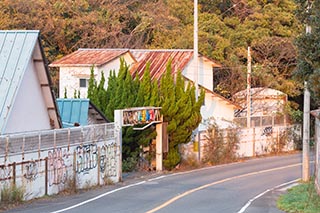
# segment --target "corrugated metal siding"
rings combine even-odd
[[[100,66],[107,63],[128,52],[130,50],[126,49],[80,49],[50,64],[51,67],[75,66],[90,66],[94,65],[96,66]]]
[[[0,126],[1,134],[3,134],[9,113],[20,85],[23,76],[30,60],[36,43],[39,35],[39,31],[0,31]]]
[[[132,76],[139,75],[139,78],[143,78],[142,77],[148,61],[150,64],[150,71],[151,79],[160,79],[162,75],[166,72],[166,68],[169,60],[173,60],[171,65],[172,69],[172,73],[174,74],[178,71],[182,71],[191,60],[193,56],[193,50],[136,50],[132,49],[131,51],[132,55],[136,58],[138,62],[132,67],[131,72]]]
[[[57,99],[57,102],[59,110],[63,125],[64,128],[70,127],[74,126],[75,122],[81,125],[87,125],[88,123],[89,100],[90,99]]]

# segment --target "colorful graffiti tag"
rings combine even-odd
[[[132,125],[148,123],[153,122],[159,122],[161,121],[160,108],[131,108],[133,109],[123,110],[123,124],[124,126],[128,125]]]

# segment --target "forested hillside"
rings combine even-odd
[[[0,29],[32,29],[40,30],[44,44],[45,52],[49,62],[53,61],[80,48],[193,48],[193,0],[50,0],[1,0],[0,5]],[[291,77],[296,64],[297,51],[293,43],[298,34],[303,31],[303,27],[295,17],[295,7],[294,0],[199,0],[199,49],[200,53],[222,64],[224,68],[214,71],[217,79],[216,90],[227,98],[246,87],[246,74],[247,48],[251,45],[253,61],[252,86],[266,86],[283,91],[291,97],[297,96],[301,91],[301,84]]]

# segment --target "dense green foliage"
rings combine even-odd
[[[113,71],[109,77],[107,91],[101,86],[102,78],[98,87],[94,80],[93,67],[91,70],[91,76],[89,81],[88,94],[88,98],[102,111],[103,111],[109,120],[113,121],[113,110],[133,107],[154,106],[158,106],[162,107],[161,112],[164,122],[168,122],[169,149],[170,151],[165,162],[166,167],[170,169],[177,165],[180,161],[180,156],[178,150],[178,145],[182,143],[186,143],[190,141],[193,130],[198,126],[201,120],[200,108],[204,100],[204,91],[202,91],[196,102],[195,89],[190,83],[185,88],[185,83],[180,71],[175,78],[172,75],[171,63],[168,63],[166,74],[161,78],[160,87],[158,88],[159,81],[152,82],[150,75],[149,65],[147,66],[142,79],[132,79],[128,66],[122,58],[120,68],[117,77]],[[154,126],[143,131],[134,131],[132,127],[127,127],[123,128],[123,159],[128,159],[131,164],[135,160],[138,156],[140,147],[150,146],[151,141],[156,135]]]
[[[311,32],[302,34],[297,38],[296,43],[298,48],[298,52],[297,69],[296,76],[302,81],[307,81],[313,98],[316,102],[317,108],[320,103],[320,46],[320,28],[319,24],[320,18],[320,1],[318,0],[311,1],[301,0],[296,0],[298,7],[297,15],[302,22],[311,27]]]
[[[44,48],[49,62],[57,59],[80,48],[182,48],[193,48],[193,1],[187,0],[148,0],[144,1],[134,0],[121,1],[77,0],[2,0],[0,4],[0,29],[37,29],[41,31]],[[293,12],[297,9],[294,0],[248,0],[244,1],[234,0],[199,0],[199,49],[202,54],[223,64],[225,68],[216,70],[215,77],[215,90],[226,97],[230,97],[235,93],[245,88],[246,80],[247,47],[252,46],[253,69],[252,74],[252,86],[266,86],[283,91],[291,97],[299,95],[301,88],[301,81],[294,81],[291,76],[296,64],[296,49],[293,45],[294,38],[303,30]],[[57,83],[58,77],[56,70],[51,69],[52,75]],[[318,31],[315,26],[314,31]]]

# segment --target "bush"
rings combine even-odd
[[[138,157],[134,156],[130,156],[132,157],[128,157],[127,159],[123,160],[122,164],[122,168],[123,172],[131,172],[135,170],[137,166],[138,161]]]
[[[181,158],[177,148],[170,148],[166,159],[164,160],[163,161],[164,167],[169,170],[170,170],[176,167],[180,162]]]
[[[236,152],[239,147],[239,140],[237,134],[236,128],[231,128],[223,130],[219,128],[217,124],[213,120],[208,126],[206,133],[206,143],[204,149],[204,153],[203,162],[215,165],[216,164],[226,163],[236,161],[237,157],[237,152]]]
[[[1,191],[1,203],[5,204],[18,203],[23,201],[24,197],[25,191],[23,187],[17,187],[17,186],[12,184],[11,186],[4,185],[4,186]]]

